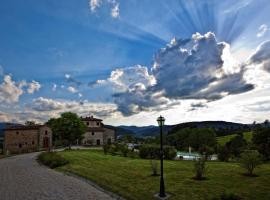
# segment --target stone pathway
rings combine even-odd
[[[39,153],[30,153],[2,159],[0,159],[0,200],[110,200],[114,199],[114,198],[83,181],[74,177],[63,174],[47,168],[41,165],[36,162],[36,157]]]

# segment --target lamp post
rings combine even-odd
[[[165,190],[164,180],[163,175],[163,159],[164,155],[163,148],[163,131],[162,129],[165,122],[165,118],[161,116],[159,117],[158,117],[157,121],[160,128],[160,168],[161,172],[160,181],[160,190],[159,197],[163,198],[166,197]]]

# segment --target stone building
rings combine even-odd
[[[87,130],[82,141],[82,144],[85,145],[95,145],[97,146],[105,144],[110,144],[115,142],[116,138],[116,134],[115,130],[105,127],[101,119],[93,118],[95,117],[91,116],[89,117],[81,118],[87,127]]]
[[[7,153],[22,153],[31,152],[48,149],[51,148],[52,144],[52,132],[50,128],[48,126],[44,125],[38,125],[24,126],[20,125],[22,126],[17,126],[6,128],[4,132],[4,151]]]

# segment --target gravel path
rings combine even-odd
[[[35,159],[38,153],[30,153],[2,159],[0,159],[0,200],[96,200],[94,199],[103,200],[112,200],[113,198],[107,194],[99,190],[85,182],[81,180],[55,171],[47,168],[38,164]]]

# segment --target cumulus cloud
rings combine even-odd
[[[119,3],[116,3],[111,10],[111,16],[114,18],[118,18],[120,15]]]
[[[24,93],[22,87],[23,86],[19,83],[15,83],[17,82],[13,81],[11,76],[9,75],[5,75],[3,81],[0,85],[0,102],[9,103],[14,103],[18,102],[20,96]]]
[[[269,31],[269,27],[265,24],[263,24],[259,27],[258,32],[256,36],[258,37],[262,37]]]
[[[28,83],[28,87],[27,92],[30,94],[32,94],[37,91],[41,88],[41,84],[38,82],[33,80],[32,82]]]
[[[70,92],[73,93],[77,93],[79,91],[77,89],[71,86],[70,86],[66,89]]]
[[[119,18],[120,14],[120,7],[119,9],[120,4],[118,0],[89,0],[89,5],[91,12],[95,12],[98,8],[102,7],[102,4],[107,5],[110,7],[111,11],[111,14],[110,12],[111,17],[115,18]]]
[[[47,119],[51,117],[58,116],[60,113],[69,111],[77,113],[79,115],[87,115],[92,114],[99,117],[104,117],[104,118],[112,116],[118,115],[117,108],[115,104],[94,103],[86,101],[81,102],[66,100],[60,100],[50,99],[42,97],[33,100],[32,104],[27,106],[33,113],[38,112],[42,112],[45,116]]]
[[[102,0],[89,0],[89,6],[91,11],[94,12],[97,8],[101,6]]]
[[[261,44],[250,58],[248,64],[251,65],[253,64],[258,65],[262,65],[263,69],[269,72],[270,72],[270,41],[266,41]]]
[[[154,63],[150,73],[147,67],[138,65],[136,66],[113,70],[108,80],[99,80],[100,85],[109,85],[113,87],[115,91],[113,95],[115,103],[118,105],[118,109],[125,115],[129,115],[137,113],[143,110],[148,110],[154,107],[164,104],[168,104],[172,100],[195,99],[202,99],[211,101],[220,99],[231,94],[237,94],[249,91],[255,87],[251,84],[246,82],[244,76],[246,69],[246,65],[239,65],[232,57],[230,51],[230,46],[224,42],[217,42],[215,35],[210,32],[204,35],[197,33],[192,36],[192,38],[184,40],[180,39],[174,39],[157,53],[154,58]]]

